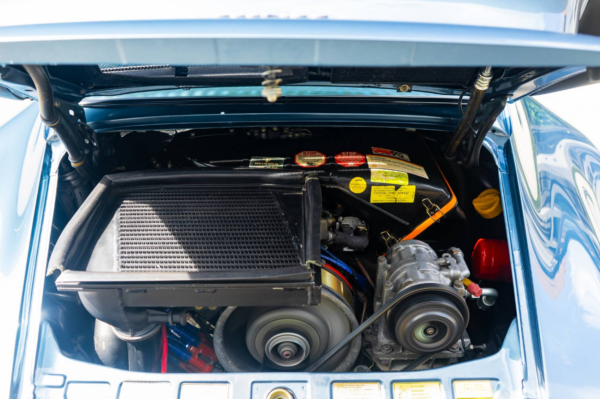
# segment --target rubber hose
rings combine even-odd
[[[67,125],[55,108],[53,91],[48,77],[42,67],[37,65],[23,65],[24,68],[30,76],[34,84],[38,94],[38,99],[41,117],[44,123],[55,130],[67,150],[71,162],[76,164],[82,161],[84,157]]]
[[[363,250],[367,247],[369,243],[369,239],[367,235],[361,236],[355,236],[351,234],[343,233],[337,233],[334,238],[333,241],[334,244],[342,245],[348,248],[356,250]]]
[[[55,109],[55,100],[49,78],[41,66],[37,65],[22,65],[31,78],[35,86],[37,92],[41,118],[44,123],[55,131],[67,150],[69,160],[73,168],[84,178],[93,181],[97,179],[96,173],[89,166],[82,151],[77,143],[78,137],[77,127],[68,122],[65,118],[61,117],[60,113]]]
[[[484,90],[474,89],[467,107],[457,128],[445,152],[445,158],[449,160],[455,160],[459,146],[467,134],[470,130],[486,91]]]

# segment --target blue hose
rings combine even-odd
[[[330,263],[342,269],[353,276],[363,291],[368,291],[368,286],[366,278],[361,275],[356,273],[352,268],[338,258],[332,253],[322,246],[320,249],[328,255],[321,254],[321,258]]]

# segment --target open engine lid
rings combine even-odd
[[[453,6],[462,5],[461,14],[444,5],[445,15],[441,12],[427,13],[444,3],[427,1],[409,4],[412,14],[401,13],[400,5],[390,5],[390,15],[386,16],[383,10],[367,12],[373,2],[355,2],[356,7],[365,11],[365,17],[336,11],[321,19],[281,17],[234,18],[194,13],[199,19],[190,20],[143,14],[145,20],[76,22],[59,18],[51,10],[47,19],[36,14],[37,25],[18,25],[27,19],[12,21],[0,19],[0,85],[17,96],[35,96],[31,81],[18,64],[46,64],[56,94],[72,101],[88,96],[111,95],[164,88],[182,88],[214,86],[261,86],[265,66],[278,66],[282,85],[313,83],[343,85],[407,86],[413,90],[457,95],[472,83],[477,71],[484,66],[494,66],[494,78],[487,93],[487,97],[510,96],[514,99],[537,92],[561,81],[584,73],[587,68],[600,67],[600,37],[576,34],[579,11],[559,2],[540,2],[523,8],[519,2],[491,2],[485,6],[450,2]],[[246,10],[240,2],[226,2],[231,10]],[[590,68],[586,80],[598,78]]]

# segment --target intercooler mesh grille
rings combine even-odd
[[[301,265],[296,242],[274,194],[266,190],[207,190],[173,189],[168,190],[126,193],[122,195],[122,201],[117,213],[117,251],[120,271],[181,271],[185,272],[251,269],[279,269]]]

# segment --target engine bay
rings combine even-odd
[[[341,372],[406,371],[440,367],[488,356],[497,352],[516,313],[504,223],[498,188],[498,172],[490,154],[482,150],[479,165],[468,169],[444,159],[437,141],[441,133],[408,128],[266,127],[104,133],[96,137],[104,176],[94,187],[81,180],[65,159],[59,171],[60,180],[44,303],[45,313],[65,355],[104,366],[132,371],[194,373],[217,372],[318,371]]]

